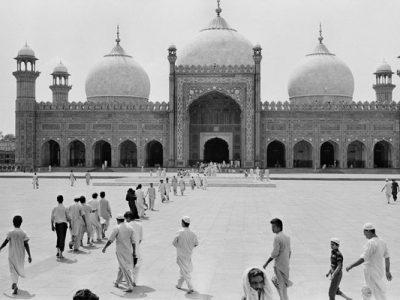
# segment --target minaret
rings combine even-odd
[[[53,97],[52,100],[54,104],[57,104],[68,103],[68,94],[72,86],[70,85],[69,84],[69,78],[70,74],[68,72],[67,68],[63,65],[61,61],[60,62],[54,69],[52,74],[53,78],[53,83],[50,87],[53,93]]]
[[[255,115],[254,134],[255,156],[255,166],[259,167],[263,167],[261,164],[261,157],[260,153],[261,143],[261,134],[260,130],[261,126],[261,119],[260,115],[261,107],[261,95],[260,91],[261,91],[260,87],[261,81],[260,74],[261,70],[262,50],[261,46],[257,44],[253,48],[253,58],[255,63],[254,76],[254,101]]]
[[[392,93],[395,86],[392,82],[392,75],[394,74],[389,64],[384,60],[383,60],[382,64],[379,66],[374,74],[376,77],[376,82],[373,86],[373,87],[376,92],[376,101],[379,103],[389,103],[393,101],[392,97]]]
[[[17,81],[16,112],[16,127],[15,131],[16,137],[16,152],[15,156],[16,164],[24,167],[28,169],[36,167],[36,107],[35,84],[36,80],[40,73],[36,71],[35,64],[37,60],[33,50],[26,44],[18,53],[17,57],[15,58],[17,62],[17,70],[13,74]]]
[[[169,80],[169,122],[170,120],[169,133],[170,144],[169,153],[169,166],[175,166],[175,149],[176,141],[175,143],[176,136],[175,132],[176,126],[176,110],[175,87],[175,65],[177,58],[176,52],[177,50],[175,45],[171,45],[168,49],[168,60],[170,65]]]

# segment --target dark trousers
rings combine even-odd
[[[342,293],[339,288],[340,283],[342,278],[342,271],[340,271],[333,277],[332,277],[330,286],[329,291],[329,300],[334,300],[336,295],[341,295]]]
[[[397,199],[397,192],[393,192],[392,195],[395,202]]]
[[[57,223],[56,222],[55,227],[57,238],[57,242],[56,247],[62,252],[64,251],[66,235],[68,226],[67,223]]]

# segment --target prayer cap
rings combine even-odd
[[[330,241],[337,244],[338,245],[340,245],[340,240],[339,239],[334,237],[333,239],[332,237]]]
[[[121,214],[120,214],[116,216],[116,219],[119,220],[125,220],[124,216]]]
[[[375,226],[371,223],[366,223],[365,225],[364,223],[363,230],[374,230],[375,228]]]
[[[186,216],[183,216],[182,218],[182,222],[183,221],[188,224],[190,224],[190,217]]]

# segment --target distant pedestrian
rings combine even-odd
[[[183,178],[183,176],[181,176],[179,180],[179,185],[181,196],[185,195],[184,194],[185,188],[185,182]]]
[[[193,267],[191,257],[193,249],[198,246],[199,242],[197,236],[189,229],[190,223],[190,217],[184,216],[181,221],[182,228],[177,234],[173,241],[172,245],[176,248],[177,254],[177,263],[180,269],[180,276],[177,283],[176,288],[181,289],[184,281],[186,282],[188,289],[188,294],[194,293],[194,289],[191,280],[191,272],[193,271]]]
[[[195,181],[193,177],[194,176],[192,176],[189,181],[190,187],[191,185],[191,190],[194,190],[196,183],[195,185]]]
[[[76,178],[73,172],[73,170],[71,170],[70,173],[69,178],[71,186],[74,186],[74,184],[76,180]]]
[[[130,210],[135,216],[139,216],[138,213],[138,211],[136,205],[136,199],[137,199],[135,191],[131,188],[129,188],[126,195],[126,201],[128,201],[128,203]]]
[[[332,238],[330,242],[331,249],[330,264],[330,268],[325,277],[330,277],[330,285],[328,295],[329,293],[329,300],[334,300],[336,295],[340,295],[347,300],[351,300],[351,298],[346,296],[339,288],[340,283],[342,278],[343,259],[343,255],[339,250],[340,241],[336,238]]]
[[[33,189],[38,189],[39,187],[39,179],[37,174],[35,173],[37,172],[35,172],[32,179]]]
[[[142,189],[142,185],[140,183],[137,187],[135,192],[136,194],[137,199],[136,200],[136,205],[139,217],[142,218],[146,216],[145,213],[145,205],[146,207],[145,197],[144,193]]]
[[[105,233],[108,229],[110,223],[110,219],[112,218],[111,208],[109,202],[105,197],[105,193],[104,191],[100,192],[100,193],[99,210],[100,219],[102,226],[102,238],[105,238]]]
[[[390,272],[390,258],[387,246],[385,242],[379,238],[376,234],[374,225],[370,223],[366,223],[363,228],[364,235],[368,240],[364,248],[364,250],[360,258],[346,268],[347,272],[354,268],[364,263],[364,273],[365,285],[361,291],[363,300],[371,299],[371,295],[377,300],[386,300],[386,288],[384,280],[385,274],[388,281],[392,281],[392,276]]]
[[[91,177],[89,170],[88,170],[85,175],[86,183],[88,185],[90,185]]]
[[[172,180],[171,181],[172,186],[175,197],[177,195],[178,181],[176,177],[177,176],[173,176]]]
[[[171,182],[170,184],[169,179],[168,177],[164,180],[166,180],[165,186],[166,194],[167,201],[170,201],[170,195],[169,197],[171,190]]]
[[[51,215],[51,229],[56,232],[57,238],[56,246],[57,250],[56,256],[58,260],[64,258],[63,254],[65,247],[65,243],[66,235],[68,227],[69,218],[67,210],[63,204],[63,196],[58,194],[57,199],[58,205],[53,208]]]
[[[150,187],[147,190],[146,196],[147,194],[149,198],[149,209],[153,211],[155,210],[154,208],[156,196],[156,191],[154,187],[153,188],[153,183],[150,183]]]
[[[166,186],[166,185],[163,181],[163,179],[160,179],[160,182],[158,190],[160,194],[161,202],[163,203],[167,201]]]
[[[92,229],[92,225],[90,216],[92,212],[92,210],[91,206],[86,203],[86,198],[83,196],[81,196],[80,199],[81,206],[85,216],[86,222],[85,226],[83,226],[81,231],[80,234],[80,242],[82,247],[83,245],[83,237],[85,232],[87,235],[87,245],[89,246],[93,246],[92,241],[91,243]]]
[[[397,195],[399,187],[399,186],[395,179],[392,179],[392,196],[394,201],[398,200],[397,199]]]
[[[283,224],[281,220],[277,218],[275,218],[270,221],[273,233],[276,234],[274,238],[273,246],[273,250],[270,257],[264,265],[263,268],[266,268],[269,263],[273,260],[275,260],[275,264],[274,269],[275,276],[272,281],[277,289],[279,296],[281,300],[288,300],[287,288],[293,284],[289,279],[289,264],[291,253],[290,238],[283,233]]]
[[[24,263],[25,257],[25,250],[28,255],[28,262],[31,263],[32,261],[29,244],[29,239],[25,232],[20,228],[23,220],[21,216],[15,215],[13,221],[14,229],[8,233],[6,238],[3,243],[0,247],[0,251],[9,243],[8,253],[8,257],[9,267],[11,277],[13,294],[16,295],[18,294],[18,281],[19,277],[25,277]]]
[[[385,194],[388,204],[390,204],[390,199],[392,192],[392,184],[389,180],[389,179],[386,178],[385,180],[385,184],[382,189],[381,191],[382,193],[385,189]]]

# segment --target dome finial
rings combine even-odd
[[[323,39],[322,32],[322,25],[320,21],[319,28],[319,35],[318,39],[320,44],[322,44]]]
[[[119,30],[119,25],[117,25],[117,37],[115,41],[117,42],[117,45],[119,45],[119,44],[121,40],[120,41]]]
[[[217,0],[217,9],[215,10],[217,14],[218,18],[219,17],[221,12],[222,12],[222,10],[220,6],[220,0]]]

